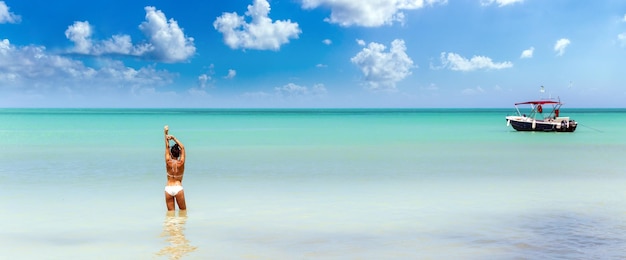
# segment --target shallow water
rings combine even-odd
[[[76,110],[2,109],[0,135],[9,148],[0,153],[0,177],[6,214],[0,214],[0,223],[4,223],[0,241],[8,250],[0,251],[1,258],[180,258],[200,259],[249,258],[274,259],[314,258],[341,259],[349,258],[506,259],[587,259],[626,258],[626,210],[625,193],[626,110],[561,110],[581,124],[575,133],[521,133],[507,127],[504,117],[509,110],[486,109],[400,110],[127,110],[110,109]],[[167,215],[163,199],[164,173],[162,128],[166,123],[188,150],[184,184],[188,207],[187,216]]]

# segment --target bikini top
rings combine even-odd
[[[183,177],[182,173],[181,175],[172,175],[168,173],[167,172],[167,176],[174,178],[182,178]]]
[[[179,175],[172,175],[168,173],[167,174],[166,172],[167,176],[174,178],[182,178],[183,174]],[[174,167],[177,168],[179,167]]]

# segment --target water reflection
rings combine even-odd
[[[156,255],[163,256],[169,256],[170,259],[181,259],[185,255],[196,250],[197,246],[191,246],[188,239],[184,235],[185,226],[187,219],[187,212],[183,210],[184,211],[179,211],[177,216],[175,211],[168,211],[163,225],[163,232],[161,233],[161,237],[165,237],[169,245],[160,250]]]

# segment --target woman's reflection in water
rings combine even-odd
[[[160,236],[165,237],[169,245],[160,250],[156,255],[163,256],[169,256],[170,259],[180,259],[185,255],[196,250],[198,248],[190,245],[184,234],[185,226],[187,219],[187,212],[184,210],[179,211],[177,217],[175,211],[168,211],[163,225],[163,231]]]

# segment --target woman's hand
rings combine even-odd
[[[165,125],[164,128],[164,132],[167,136],[169,130],[169,126],[167,125]]]

